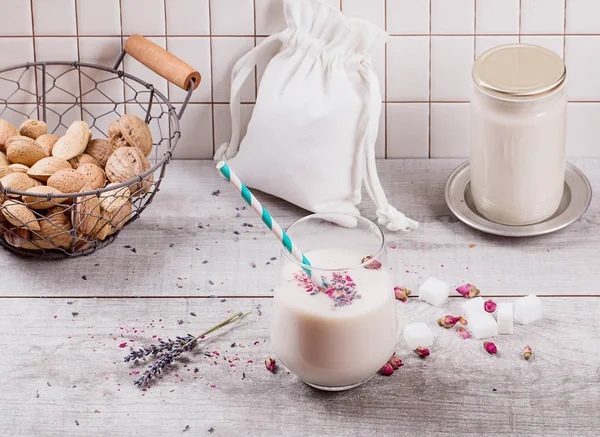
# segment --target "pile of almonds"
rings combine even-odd
[[[47,133],[46,122],[35,120],[27,120],[18,128],[0,119],[0,182],[5,189],[24,192],[31,195],[8,194],[4,191],[0,192],[0,232],[8,243],[15,247],[30,250],[59,249],[79,251],[92,247],[99,240],[103,240],[121,229],[133,216],[133,201],[150,190],[154,181],[153,174],[138,178],[152,167],[146,157],[152,152],[152,138],[148,126],[138,117],[127,113],[109,125],[108,139],[92,139],[92,134],[85,121],[74,121],[62,137]],[[123,183],[136,178],[127,186],[91,195],[66,197],[59,195],[91,192]]]

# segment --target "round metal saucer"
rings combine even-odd
[[[530,225],[516,226],[505,225],[493,222],[483,217],[475,208],[471,194],[470,185],[470,167],[468,161],[459,166],[450,176],[446,184],[445,193],[445,199],[448,206],[454,215],[465,224],[486,233],[509,237],[527,237],[548,234],[564,228],[577,220],[585,213],[589,206],[592,198],[592,190],[590,182],[584,174],[572,164],[566,163],[565,184],[564,194],[559,207],[554,215],[542,222]]]

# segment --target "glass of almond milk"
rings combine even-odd
[[[398,335],[398,323],[392,283],[386,257],[384,234],[376,224],[362,217],[337,213],[311,215],[296,222],[286,232],[303,251],[311,266],[299,262],[282,248],[281,265],[275,290],[271,339],[274,350],[281,362],[307,384],[318,389],[333,391],[347,390],[358,386],[370,379],[394,353]],[[315,284],[306,272],[311,272],[311,278],[322,278],[321,284]]]

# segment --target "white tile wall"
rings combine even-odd
[[[349,17],[362,17],[386,29],[390,35],[387,46],[375,48],[372,63],[380,79],[383,99],[380,132],[376,147],[377,156],[390,158],[466,156],[468,148],[470,69],[475,56],[499,44],[521,42],[543,45],[565,58],[569,74],[569,107],[568,138],[570,155],[600,156],[600,149],[595,144],[600,124],[600,9],[599,0],[323,0]],[[0,67],[36,60],[78,60],[112,66],[128,36],[134,33],[142,33],[188,62],[201,72],[203,79],[182,121],[182,138],[176,153],[179,158],[210,157],[215,147],[228,140],[230,127],[228,107],[231,70],[237,59],[269,35],[285,28],[282,0],[0,0],[3,23],[0,27]],[[139,106],[121,103],[134,94],[117,81],[106,81],[82,98],[91,107],[85,116],[102,114],[107,107],[106,96],[118,102],[123,111],[144,114]],[[33,112],[36,117],[35,95],[17,89],[13,82],[0,81],[0,98],[11,96],[11,105],[0,116],[11,120]],[[125,71],[150,82],[178,105],[186,94],[129,57],[124,64]],[[248,121],[256,98],[256,91],[265,67],[263,62],[242,90],[242,119]],[[36,90],[35,73],[29,70],[21,80],[27,90]],[[81,75],[81,87],[89,90],[92,79],[102,82],[103,72],[89,78]],[[79,85],[76,81],[65,86],[76,95]],[[66,113],[65,118],[82,116],[77,108]],[[1,77],[15,80],[17,72],[6,72]],[[60,111],[70,109],[57,95]]]

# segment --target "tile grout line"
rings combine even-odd
[[[388,106],[387,102],[388,98],[388,49],[389,35],[384,46],[384,100],[383,104],[384,118],[384,159],[388,159]],[[388,26],[387,19],[387,0],[384,0],[384,29],[387,33]]]
[[[78,0],[73,0],[74,2],[75,13],[76,35],[77,55],[77,59],[80,64],[81,61],[80,43],[79,32],[78,9]],[[83,115],[84,117],[83,108],[83,95],[81,71],[79,66],[78,72],[79,84],[79,96],[81,120],[84,120]]]
[[[518,42],[521,43],[522,38],[522,0],[519,0],[519,6],[518,13],[519,11],[518,22]]]
[[[473,39],[473,60],[475,60],[477,56],[476,57],[477,47],[477,0],[474,0],[474,11],[473,30],[473,34],[474,32]]]
[[[164,29],[165,36],[164,34],[165,42],[165,50],[169,51],[168,50],[168,35],[167,14],[167,0],[163,0],[164,10]],[[170,94],[171,88],[171,84],[167,79],[167,98],[170,102],[171,100]],[[170,122],[169,124],[169,135],[171,135],[170,129],[171,127]]]
[[[210,67],[211,77],[210,81],[211,91],[211,111],[212,133],[212,147],[213,145],[212,155],[214,155],[216,151],[215,132],[215,122],[214,89],[214,69],[213,46],[212,23],[212,15],[211,0],[207,2],[208,4],[208,19],[210,39],[209,51],[210,61]]]
[[[566,61],[566,37],[567,31],[566,33],[567,27],[567,1],[569,0],[564,0],[564,7],[563,28],[563,61],[567,62]]]
[[[428,49],[429,53],[429,67],[428,104],[429,109],[428,114],[428,158],[431,159],[432,122],[432,57],[432,0],[429,0],[429,45]]]
[[[253,10],[254,32],[254,47],[258,46],[257,45],[257,37],[256,32],[257,34],[256,15],[256,0],[253,0]],[[255,79],[255,102],[258,94],[258,66],[256,63],[254,67]]]
[[[125,48],[124,38],[123,25],[123,13],[122,4],[123,0],[119,0],[119,11],[120,27],[121,49],[122,52]],[[127,106],[128,106],[125,102],[127,101],[126,96],[126,91],[125,80],[122,80],[123,102],[124,100],[123,108],[124,114],[127,114]],[[125,71],[125,63],[123,58],[121,65],[122,71]]]
[[[391,33],[388,35],[398,37],[406,37],[429,36],[429,35],[447,37],[484,36],[488,37],[511,36],[519,36],[519,33],[478,33],[476,36],[475,33]],[[522,32],[520,36],[549,37],[573,36],[582,37],[599,37],[600,33],[530,33]],[[259,34],[219,34],[218,37],[237,38],[251,38],[255,36],[265,38],[271,35]],[[81,36],[88,38],[115,38],[132,36],[123,32],[123,35],[115,34],[87,34]],[[201,34],[178,34],[174,35],[169,35],[170,38],[209,38],[213,35]],[[73,35],[58,34],[56,35],[36,35],[36,38],[44,39],[45,38],[72,38]],[[0,39],[16,39],[29,38],[29,35],[16,35],[0,35]],[[154,38],[166,37],[166,34],[146,34],[145,37]]]
[[[30,0],[31,25],[32,37],[33,62],[37,62],[36,44],[35,27],[34,11],[33,0]],[[36,108],[37,118],[39,121],[40,117],[39,100],[38,76],[37,71],[37,67],[34,71],[34,77],[36,96]]]

